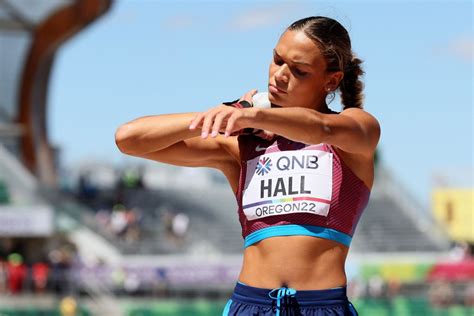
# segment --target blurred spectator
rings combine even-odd
[[[128,243],[132,243],[137,242],[140,238],[140,233],[139,222],[141,218],[141,212],[136,208],[132,209],[130,209],[126,211],[125,216],[126,214],[126,221],[127,223],[125,235],[125,241]]]
[[[133,294],[135,293],[139,290],[141,283],[141,281],[139,277],[136,273],[132,272],[128,272],[125,276],[124,284],[124,288],[127,294]]]
[[[124,233],[127,225],[127,220],[124,206],[120,204],[118,204],[114,206],[111,216],[110,223],[110,224],[112,231],[115,235],[120,236]]]
[[[70,293],[71,287],[71,279],[72,277],[70,269],[71,267],[71,255],[65,248],[52,250],[49,254],[49,259],[51,263],[51,268],[52,278],[51,276],[53,290],[58,294]]]
[[[370,297],[375,298],[381,298],[384,292],[384,281],[380,275],[374,275],[369,278],[368,283],[368,293]]]
[[[34,264],[33,265],[31,270],[33,282],[35,292],[38,293],[44,293],[46,289],[48,279],[49,271],[49,267],[46,263],[42,262],[38,262]]]
[[[142,172],[143,174],[142,168],[128,168],[124,170],[123,171],[121,178],[122,185],[126,188],[143,188]]]
[[[95,216],[97,222],[115,236],[130,244],[132,244],[140,240],[141,236],[141,229],[142,211],[138,208],[128,209],[122,204],[116,204],[111,212],[104,209],[98,211]]]
[[[161,216],[161,222],[165,231],[167,240],[176,246],[182,246],[183,242],[185,241],[185,237],[187,233],[189,225],[189,218],[186,214],[182,213],[175,213],[165,208]]]
[[[7,264],[1,257],[0,260],[0,294],[5,293],[7,289],[7,276],[8,278],[7,269]]]
[[[467,242],[463,241],[456,241],[453,247],[451,248],[450,253],[450,258],[455,261],[461,261],[466,259],[470,257],[470,248]]]
[[[11,294],[17,294],[22,291],[24,282],[26,278],[27,270],[26,266],[23,263],[23,257],[17,253],[13,253],[8,256],[7,270],[8,278],[7,284],[8,282],[8,289]]]
[[[178,213],[173,217],[172,224],[172,230],[178,244],[181,245],[184,241],[185,236],[188,230],[189,222],[189,218],[186,214],[182,213]]]
[[[93,199],[97,196],[97,189],[92,183],[89,178],[90,178],[90,176],[89,172],[86,172],[79,175],[78,184],[78,195],[81,200],[89,201]]]
[[[96,213],[95,217],[97,221],[102,227],[106,227],[109,225],[110,213],[110,212],[105,209],[101,209]]]
[[[466,286],[464,296],[464,305],[467,306],[474,307],[474,281],[472,281]]]
[[[453,301],[454,295],[453,289],[449,283],[444,281],[436,281],[431,284],[428,295],[432,306],[437,307],[445,307],[451,305]]]
[[[389,279],[387,283],[387,294],[388,298],[392,299],[398,296],[400,292],[401,286],[401,282],[397,277],[393,277]]]
[[[165,209],[162,214],[160,220],[166,235],[166,238],[170,240],[172,240],[174,236],[173,229],[173,222],[174,214],[170,211],[167,209]]]
[[[143,182],[143,171],[141,167],[137,168],[126,168],[122,170],[118,181],[115,190],[115,199],[116,203],[125,203],[125,189],[139,189],[144,187]]]
[[[353,279],[349,282],[347,287],[348,297],[355,299],[363,297],[366,295],[366,287],[363,280],[361,280],[356,278],[354,279]]]
[[[61,316],[76,316],[77,314],[77,303],[75,299],[73,297],[67,296],[62,299],[59,305],[60,313],[61,311]]]
[[[123,292],[124,288],[125,281],[126,277],[126,273],[124,269],[121,267],[116,267],[112,272],[111,278],[112,278],[113,285],[115,290],[120,294]]]

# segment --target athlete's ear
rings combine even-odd
[[[326,81],[325,90],[335,90],[339,85],[339,84],[343,78],[344,74],[342,71],[335,71],[337,72],[332,72],[327,76],[328,80]]]

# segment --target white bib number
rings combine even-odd
[[[266,217],[295,213],[308,213],[327,216],[332,196],[332,168],[333,154],[329,152],[315,150],[301,150],[267,153],[247,161],[247,171],[243,194],[243,210],[248,220],[253,220]]]

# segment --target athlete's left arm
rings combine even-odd
[[[343,111],[339,114],[324,114],[312,109],[297,107],[290,108],[269,108],[265,109],[255,108],[247,109],[252,111],[254,115],[249,115],[248,121],[247,125],[253,128],[267,130],[292,140],[308,144],[328,143],[342,149],[343,151],[353,153],[372,155],[379,140],[381,131],[380,126],[376,118],[362,109],[356,108],[350,108]]]

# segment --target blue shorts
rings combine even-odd
[[[358,314],[354,307],[349,301],[346,294],[346,287],[342,287],[322,290],[311,290],[297,291],[291,288],[284,287],[275,289],[268,289],[252,287],[239,282],[235,286],[233,295],[226,305],[223,312],[223,316],[245,315],[258,316],[268,316],[272,315],[283,316],[321,316],[325,315],[338,316],[353,316]]]

